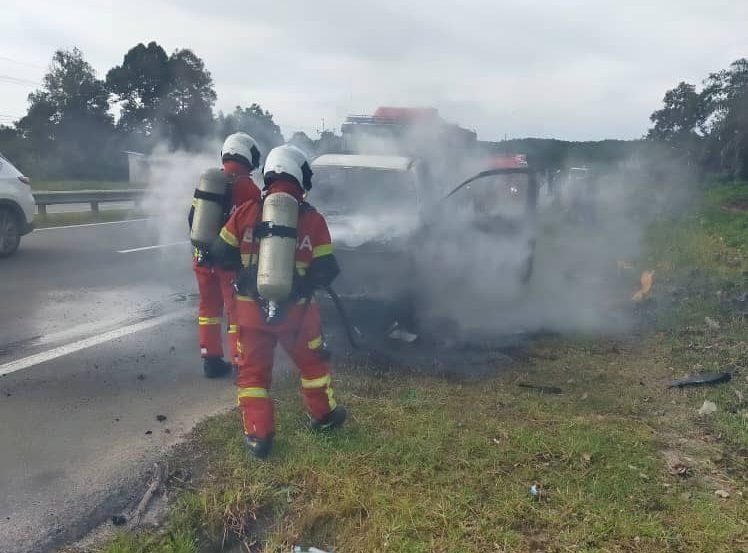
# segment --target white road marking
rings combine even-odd
[[[123,254],[144,251],[148,250],[164,248],[173,246],[178,245],[188,244],[190,242],[188,240],[148,246],[136,248],[122,250],[118,250],[117,253]]]
[[[77,228],[96,226],[129,223],[136,222],[140,222],[149,220],[149,218],[136,218],[134,219],[130,219],[115,221],[92,223],[47,227],[38,228],[33,231],[36,232]]]
[[[185,309],[122,327],[97,335],[76,341],[13,361],[0,365],[0,377],[9,374],[73,353],[124,337],[128,335],[155,327],[184,316],[193,311]]]

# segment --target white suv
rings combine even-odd
[[[0,153],[0,257],[6,257],[14,253],[18,248],[21,237],[33,230],[33,220],[35,209],[35,202],[30,187],[30,180],[19,171],[5,158]]]

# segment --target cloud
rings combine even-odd
[[[260,3],[226,0],[219,5],[201,0],[133,0],[126,3],[71,0],[61,9],[50,1],[31,3],[10,0],[8,30],[0,38],[0,52],[17,59],[46,66],[54,48],[78,46],[102,75],[136,42],[156,40],[169,51],[188,46],[204,59],[215,80],[220,109],[257,102],[274,113],[284,129],[298,128],[312,133],[325,117],[327,127],[339,125],[347,113],[365,113],[382,104],[437,106],[448,119],[477,130],[486,140],[509,136],[551,136],[570,139],[631,138],[645,134],[649,115],[657,107],[665,91],[681,80],[699,82],[707,73],[727,66],[732,60],[748,54],[748,35],[742,31],[748,16],[748,4],[742,0],[718,0],[708,3],[686,0],[607,2],[589,0],[463,1],[323,0],[312,4],[287,0]],[[16,85],[0,84],[3,111],[24,112],[27,90]],[[41,80],[40,69],[5,65],[0,58],[0,73]]]

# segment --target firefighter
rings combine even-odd
[[[269,152],[265,165],[263,197],[261,201],[250,201],[238,208],[221,231],[215,250],[223,259],[240,258],[242,267],[237,277],[235,302],[239,334],[238,401],[243,419],[247,449],[254,457],[263,458],[269,454],[274,433],[273,403],[269,395],[275,346],[279,342],[300,371],[302,395],[312,430],[327,430],[342,426],[346,416],[346,410],[336,403],[331,386],[330,357],[322,335],[319,306],[313,302],[314,289],[328,287],[339,272],[326,221],[304,198],[311,187],[311,169],[304,153],[294,146],[284,145]],[[288,217],[285,224],[278,216]],[[281,265],[288,268],[277,272]]]
[[[227,375],[238,361],[236,346],[238,339],[238,328],[234,320],[233,305],[233,285],[234,272],[227,267],[220,267],[215,263],[208,248],[194,247],[193,268],[197,280],[199,295],[198,318],[198,336],[205,377],[215,378]],[[260,165],[260,152],[256,142],[249,134],[238,132],[228,136],[225,140],[221,152],[223,177],[221,187],[225,182],[225,191],[219,200],[222,204],[217,216],[222,218],[217,225],[219,229],[239,206],[250,200],[258,201],[261,192],[249,174]],[[222,329],[224,311],[225,311],[230,355],[230,363],[224,360]],[[200,193],[196,191],[189,217],[190,227],[193,231],[193,220]]]

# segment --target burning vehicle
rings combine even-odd
[[[427,185],[423,164],[409,157],[376,155],[328,155],[319,156],[312,164],[316,186],[315,205],[326,217],[335,246],[336,254],[343,270],[336,283],[339,293],[349,297],[397,297],[400,288],[405,288],[410,274],[408,264],[410,239],[421,223],[425,204],[424,189]]]
[[[342,272],[335,286],[350,310],[353,323],[367,334],[405,337],[408,342],[423,328],[423,318],[434,312],[432,306],[444,299],[472,293],[473,283],[468,275],[475,276],[475,267],[483,267],[481,281],[489,284],[493,278],[511,279],[521,285],[530,278],[534,251],[537,186],[535,175],[522,156],[492,159],[487,169],[466,180],[446,194],[437,194],[426,165],[417,159],[403,156],[367,155],[322,155],[311,165],[317,182],[315,205],[327,218]],[[495,249],[496,241],[508,242],[509,248]]]

